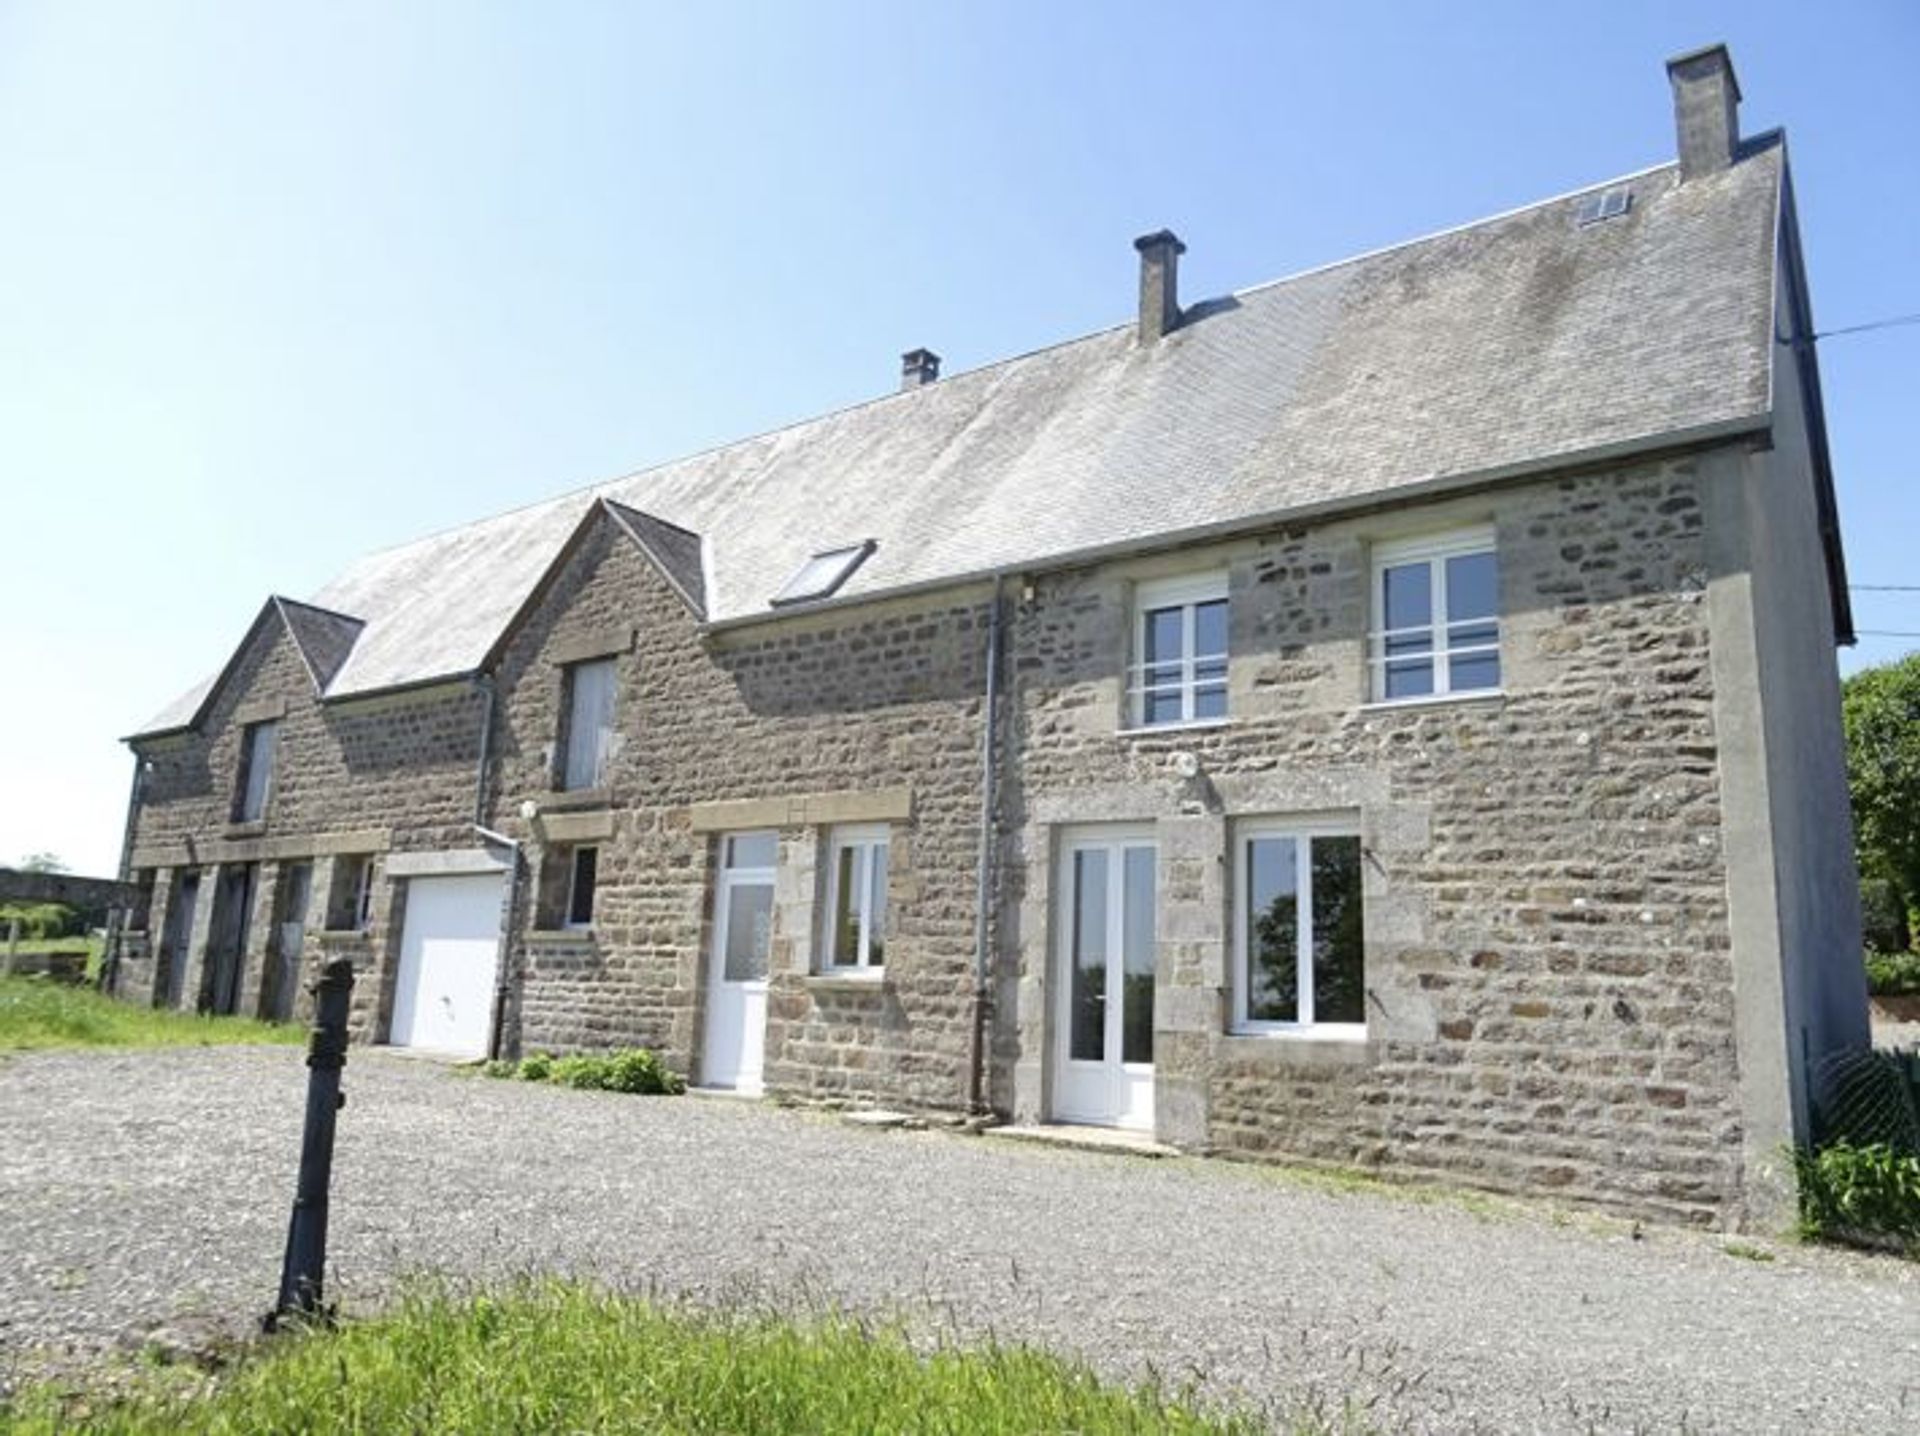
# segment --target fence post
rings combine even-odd
[[[340,957],[326,963],[313,989],[316,993],[315,1018],[306,1061],[310,1074],[296,1195],[290,1220],[277,1305],[264,1322],[269,1331],[289,1316],[317,1317],[323,1314],[321,1301],[326,1251],[329,1191],[337,1112],[346,1102],[339,1085],[346,1056],[349,998],[354,981],[352,960]]]

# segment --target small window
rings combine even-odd
[[[374,857],[367,855],[342,856],[336,860],[334,883],[328,902],[327,928],[334,931],[367,931],[371,925],[376,870]]]
[[[1365,1033],[1364,936],[1361,842],[1354,833],[1296,826],[1257,824],[1240,828],[1237,838],[1233,1010],[1234,1027],[1244,1031],[1316,1029]]]
[[[129,932],[143,933],[149,930],[156,889],[156,874],[153,868],[145,868],[135,871],[136,895],[126,917]]]
[[[257,822],[264,818],[271,792],[273,768],[277,741],[277,722],[270,720],[247,725],[243,732],[234,819],[238,822]]]
[[[770,601],[776,606],[831,597],[877,547],[872,540],[863,543],[816,553],[803,564]]]
[[[1139,585],[1135,593],[1134,661],[1129,670],[1129,715],[1133,727],[1150,727],[1221,720],[1227,716],[1228,628],[1227,577],[1222,574]]]
[[[889,850],[888,832],[884,827],[840,829],[830,839],[826,912],[828,916],[822,966],[825,971],[879,970],[884,964]]]
[[[1497,690],[1501,684],[1498,573],[1492,530],[1477,530],[1375,548],[1372,608],[1376,624],[1370,643],[1371,690],[1375,701],[1394,701],[1467,692]]]
[[[570,868],[565,924],[569,929],[586,929],[592,926],[597,875],[597,847],[581,846],[573,850]]]
[[[561,767],[562,786],[568,791],[604,787],[612,743],[615,700],[615,663],[611,657],[572,665],[565,671],[567,721],[565,750]]]

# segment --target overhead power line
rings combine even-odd
[[[1856,629],[1856,637],[1920,638],[1920,631]]]
[[[1920,593],[1920,585],[1882,584],[1852,584],[1848,587],[1854,591],[1873,592],[1887,592]]]
[[[1920,323],[1920,313],[1896,316],[1876,321],[1817,332],[1809,337],[1812,342],[1832,337],[1848,335],[1905,325]]]

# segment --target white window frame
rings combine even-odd
[[[243,726],[239,800],[234,821],[245,823],[264,822],[272,797],[274,773],[277,758],[279,722],[275,719],[265,719]]]
[[[879,974],[884,970],[884,941],[881,961],[873,959],[872,864],[879,860],[884,888],[891,851],[891,829],[885,824],[843,826],[831,829],[826,847],[827,877],[821,928],[819,972],[838,975]],[[840,853],[850,848],[864,851],[864,856],[855,859],[855,880],[858,888],[856,913],[858,940],[854,962],[840,962],[836,942],[840,896]],[[883,913],[880,936],[885,937]],[[885,905],[890,912],[892,904],[889,900]]]
[[[1196,667],[1201,655],[1195,654],[1196,608],[1206,603],[1223,602],[1229,604],[1229,634],[1231,617],[1228,573],[1223,571],[1138,583],[1133,588],[1132,653],[1126,670],[1124,711],[1129,729],[1159,731],[1185,727],[1210,726],[1227,722],[1227,715],[1195,718],[1197,682]],[[1147,626],[1150,613],[1176,607],[1182,610],[1182,656],[1177,690],[1156,684],[1154,693],[1177,692],[1180,699],[1180,717],[1151,723],[1147,717]],[[1229,669],[1218,682],[1224,703],[1229,693],[1231,643],[1226,651],[1203,656],[1209,660],[1218,660]],[[1208,679],[1207,687],[1215,687],[1216,680]]]
[[[573,931],[589,931],[593,926],[594,906],[597,902],[599,882],[598,859],[598,844],[587,843],[575,845],[568,852],[568,881],[561,925],[563,929]],[[589,896],[589,909],[585,918],[575,918],[575,912],[582,854],[593,852],[595,873],[593,889]]]
[[[1373,545],[1369,605],[1372,622],[1368,640],[1369,700],[1376,704],[1422,703],[1450,697],[1500,694],[1506,676],[1501,647],[1503,620],[1498,591],[1499,559],[1495,528],[1488,524]],[[1447,559],[1487,554],[1494,559],[1496,582],[1495,610],[1490,617],[1454,620],[1450,614],[1446,574]],[[1393,631],[1385,628],[1387,574],[1390,569],[1424,561],[1429,566],[1431,623]],[[1422,632],[1430,635],[1428,658],[1433,668],[1433,688],[1430,693],[1387,697],[1387,639]],[[1450,665],[1454,656],[1479,656],[1492,653],[1500,666],[1500,681],[1490,687],[1454,688]],[[1447,642],[1452,627],[1491,624],[1495,631],[1492,643],[1451,650]]]
[[[1350,816],[1243,820],[1232,825],[1234,889],[1230,1032],[1245,1035],[1276,1035],[1331,1040],[1364,1040],[1367,1024],[1313,1021],[1312,912],[1311,842],[1317,838],[1360,838],[1359,820]],[[1250,960],[1248,928],[1250,886],[1248,847],[1256,839],[1291,839],[1295,841],[1297,913],[1296,938],[1297,1009],[1301,1019],[1289,1022],[1249,1018]],[[1361,858],[1364,888],[1365,847],[1363,839]],[[1364,993],[1365,955],[1363,942],[1362,965]]]
[[[370,931],[372,924],[372,914],[375,883],[376,861],[372,855],[360,858],[355,881],[354,907],[351,930],[359,932]]]
[[[616,656],[607,656],[570,664],[564,670],[564,690],[566,717],[558,775],[561,791],[578,791],[596,789],[606,785],[613,738],[617,723],[619,676]],[[603,723],[589,732],[582,730],[583,711],[579,703],[581,674],[588,669],[607,673],[607,691]]]

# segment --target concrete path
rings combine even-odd
[[[356,1050],[348,1067],[335,1196],[333,1294],[364,1308],[406,1273],[433,1269],[483,1279],[554,1270],[706,1300],[844,1306],[1081,1353],[1112,1374],[1195,1378],[1283,1413],[1354,1405],[1388,1431],[1920,1432],[1920,1265],[1770,1244],[1759,1261],[1718,1239],[1486,1201],[1338,1190],[1264,1168],[1064,1150],[929,1131],[875,1130],[752,1103],[634,1098],[500,1082]],[[205,1049],[156,1052],[41,1054],[0,1060],[0,1356],[33,1367],[138,1345],[156,1331],[246,1326],[273,1294],[296,1161],[304,1070],[290,1049]]]

